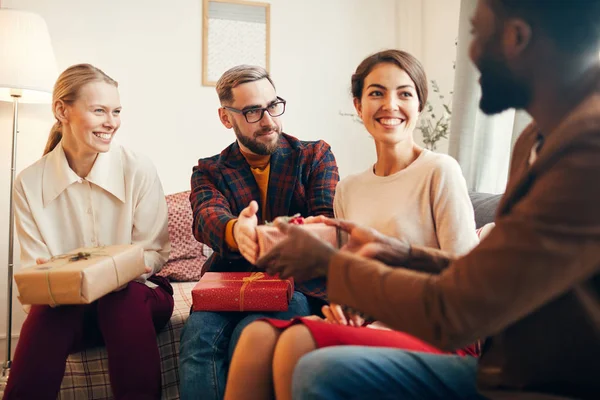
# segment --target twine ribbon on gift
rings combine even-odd
[[[103,256],[108,257],[112,260],[116,278],[117,280],[117,287],[121,287],[120,286],[119,276],[116,261],[113,256],[105,252],[100,251],[90,252],[80,252],[74,253],[68,253],[61,255],[52,257],[49,261],[50,262],[61,260],[66,260],[66,262],[62,264],[51,266],[38,266],[39,269],[47,269],[45,274],[48,292],[49,295],[52,302],[51,306],[57,306],[58,304],[54,298],[51,288],[50,283],[50,273],[53,269],[65,266],[72,262],[76,262],[82,260],[87,260],[93,257],[98,256]]]

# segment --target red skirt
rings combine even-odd
[[[290,320],[262,319],[276,328],[281,329],[285,329],[293,325],[300,323],[304,324],[309,330],[318,348],[333,346],[349,345],[382,347],[386,347],[437,354],[454,354],[464,356],[468,355],[475,356],[479,356],[479,343],[473,344],[465,348],[450,352],[443,351],[432,345],[413,336],[403,332],[391,330],[386,330],[363,327],[354,327],[346,325],[333,324],[322,321],[304,318],[297,318]]]

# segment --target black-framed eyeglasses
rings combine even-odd
[[[240,110],[232,107],[224,106],[222,107],[230,111],[242,114],[245,118],[248,123],[255,123],[260,121],[263,117],[265,111],[268,112],[271,117],[276,117],[280,116],[285,112],[286,102],[287,101],[277,95],[277,100],[272,103],[264,108],[252,108],[244,110]]]

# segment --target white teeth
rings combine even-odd
[[[378,121],[383,125],[390,126],[396,126],[402,123],[403,121],[403,120],[396,118],[383,118]]]
[[[108,133],[93,133],[100,138],[105,140],[109,140],[111,138],[112,134]]]

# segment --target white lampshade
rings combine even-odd
[[[0,8],[0,101],[14,101],[10,94],[15,92],[21,95],[19,102],[26,103],[50,103],[54,82],[58,76],[56,63],[46,23],[39,15],[29,12]]]

